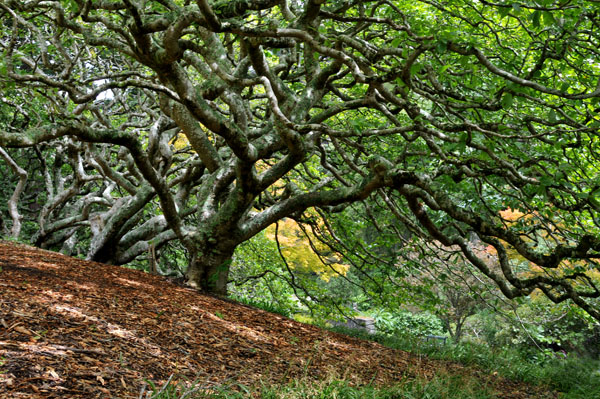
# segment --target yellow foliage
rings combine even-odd
[[[169,144],[173,146],[176,150],[181,150],[189,146],[190,145],[189,141],[185,135],[183,134],[177,134],[170,142]]]
[[[280,179],[275,182],[271,185],[269,189],[271,194],[277,196],[281,195],[285,188],[286,184],[284,180]],[[272,167],[263,160],[259,160],[255,165],[256,171],[261,174],[266,172]]]
[[[504,210],[499,212],[499,215],[505,220],[512,222],[514,222],[525,216],[525,217],[529,217],[532,215],[527,215],[522,212],[518,210],[514,210],[510,208],[508,208]]]
[[[505,246],[509,258],[515,263],[528,266],[526,270],[520,272],[525,276],[533,276],[541,274],[550,276],[554,278],[564,278],[572,273],[572,270],[579,266],[585,268],[585,263],[581,261],[573,262],[567,259],[561,261],[559,265],[553,269],[543,268],[526,259],[511,246],[502,240],[501,241]],[[518,210],[508,208],[499,212],[500,217],[512,224],[519,221],[530,224],[536,223],[535,219],[536,213],[530,213],[526,214]],[[600,270],[584,270],[585,275],[595,282],[600,282]],[[494,247],[490,245],[486,248],[486,252],[492,255],[496,255],[497,253]],[[539,233],[539,239],[544,240],[549,237],[548,231]],[[580,283],[574,281],[573,284],[575,286]]]
[[[306,231],[317,252],[316,254],[311,247],[309,240],[295,221],[291,219],[285,219],[279,222],[278,237],[282,252],[288,262],[292,268],[313,272],[318,274],[321,279],[327,282],[333,277],[340,275],[346,275],[350,266],[339,262],[339,257],[323,244],[315,238],[311,231]],[[266,236],[271,240],[275,240],[275,225],[273,224],[266,229]]]

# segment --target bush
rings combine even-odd
[[[435,316],[426,312],[418,313],[414,313],[407,311],[392,312],[386,311],[376,311],[373,315],[376,321],[376,327],[378,332],[384,333],[390,335],[416,336],[435,335],[440,335],[444,333],[442,322]]]

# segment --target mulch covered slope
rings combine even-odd
[[[218,299],[172,283],[161,277],[119,267],[84,261],[14,243],[0,243],[0,398],[138,398],[146,379],[159,384],[172,376],[200,381],[206,387],[239,382],[249,386],[260,381],[268,383],[284,382],[296,377],[320,379],[333,375],[358,383],[387,384],[418,376],[428,378],[441,371],[477,375],[483,384],[494,387],[501,398],[556,397],[542,394],[543,390],[514,383],[446,362],[434,361],[326,331],[260,310]]]

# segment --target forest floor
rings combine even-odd
[[[208,388],[221,384],[284,383],[294,378],[323,379],[333,376],[357,384],[385,385],[408,379],[431,378],[438,373],[470,375],[496,392],[498,398],[557,398],[545,388],[510,381],[491,374],[450,362],[435,360],[330,332],[271,313],[202,294],[192,289],[177,285],[161,277],[125,268],[84,261],[20,244],[0,242],[0,398],[138,398],[147,379],[158,385],[173,375],[175,380],[196,380]]]

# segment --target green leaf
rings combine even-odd
[[[443,40],[439,40],[436,45],[436,49],[438,53],[442,53],[446,52],[447,48],[447,41],[442,39]]]
[[[506,17],[510,11],[512,9],[509,7],[499,7],[498,11],[501,18],[502,19]]]
[[[543,11],[542,13],[542,17],[544,25],[547,26],[551,26],[556,24],[556,20],[551,12],[547,11]]]
[[[466,148],[466,143],[468,138],[468,134],[465,132],[463,133],[462,133],[460,137],[460,141],[457,148],[460,153],[464,153]]]
[[[67,0],[67,10],[72,13],[77,11],[79,7],[78,6],[77,2],[74,0]]]
[[[550,186],[554,183],[554,179],[550,176],[542,176],[540,179],[540,183],[544,186]]]
[[[423,67],[421,64],[415,63],[411,66],[410,71],[411,75],[415,75],[420,72],[420,71]]]
[[[540,27],[540,23],[541,13],[539,10],[537,10],[533,12],[530,17],[534,28],[538,28]]]
[[[501,100],[501,104],[504,109],[506,109],[510,108],[513,104],[513,96],[511,93],[507,92],[505,92]]]
[[[402,38],[398,37],[394,39],[393,39],[391,43],[391,46],[396,48],[400,46],[400,45],[403,41]]]
[[[440,67],[439,73],[442,74],[453,65],[449,64],[447,64],[445,65],[441,68]]]

